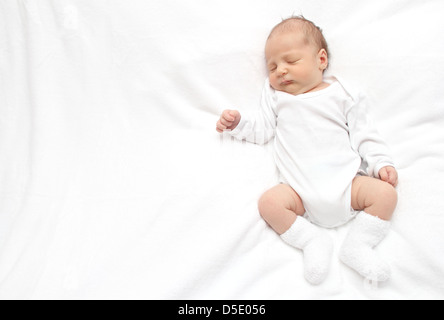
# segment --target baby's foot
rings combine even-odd
[[[371,247],[361,243],[348,243],[343,245],[340,254],[340,260],[365,278],[369,280],[381,282],[387,281],[390,277],[390,268],[388,264],[381,259]]]
[[[292,246],[302,250],[304,255],[304,272],[306,280],[312,284],[317,285],[323,282],[327,276],[330,267],[333,250],[333,242],[329,235],[323,230],[312,224],[302,217],[298,217],[295,222],[289,230],[281,236],[284,241]]]
[[[322,233],[317,236],[310,241],[303,249],[304,257],[304,273],[306,280],[312,284],[317,285],[321,284],[326,278],[328,274],[330,267],[332,257],[333,249],[332,239],[326,233]]]
[[[345,240],[340,252],[340,260],[347,265],[369,280],[376,281],[387,281],[390,277],[390,269],[389,265],[379,258],[374,249],[383,239],[389,231],[390,226],[390,222],[379,219],[362,211],[357,217],[352,226]]]

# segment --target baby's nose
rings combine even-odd
[[[279,67],[279,74],[284,75],[285,75],[289,72],[288,71],[285,67],[281,67],[280,69]]]

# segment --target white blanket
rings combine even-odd
[[[289,0],[169,0],[157,1],[135,0],[0,0],[0,299],[378,299],[444,299],[444,173],[444,25],[442,0],[307,1]],[[221,111],[227,108],[257,109],[265,73],[263,48],[270,29],[283,18],[301,13],[322,27],[332,51],[330,72],[360,85],[369,94],[378,128],[391,147],[400,175],[399,202],[390,235],[376,250],[392,265],[392,279],[384,285],[369,284],[335,258],[331,272],[322,286],[311,286],[303,278],[302,253],[284,244],[259,216],[256,203],[261,194],[278,181],[269,147],[238,143],[216,133],[215,124]],[[331,231],[337,251],[350,225]]]

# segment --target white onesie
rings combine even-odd
[[[356,94],[335,77],[324,78],[331,85],[323,90],[295,96],[272,89],[267,78],[263,91],[260,109],[252,116],[243,116],[237,128],[230,133],[238,139],[263,144],[274,138],[274,158],[284,183],[289,184],[300,196],[306,210],[306,217],[312,222],[323,227],[333,228],[347,223],[355,214],[351,206],[351,187],[353,179],[359,174],[377,177],[380,169],[386,166],[394,166],[386,146],[374,127],[367,114],[366,100],[360,93]]]

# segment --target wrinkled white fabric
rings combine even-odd
[[[373,0],[310,1],[300,0],[162,0],[0,0],[0,298],[73,299],[358,299],[444,298],[444,204],[441,200],[444,193],[444,93],[439,84],[444,83],[443,0]],[[261,194],[279,182],[270,148],[238,143],[216,133],[215,124],[224,109],[256,110],[265,77],[264,44],[272,27],[293,13],[306,15],[323,29],[332,53],[330,72],[358,84],[368,94],[378,129],[387,142],[400,173],[399,202],[390,234],[376,250],[380,257],[390,263],[393,275],[387,285],[369,291],[358,274],[334,258],[327,280],[313,288],[303,277],[302,253],[286,245],[260,218],[256,205]],[[349,229],[348,225],[327,231],[338,249]]]

